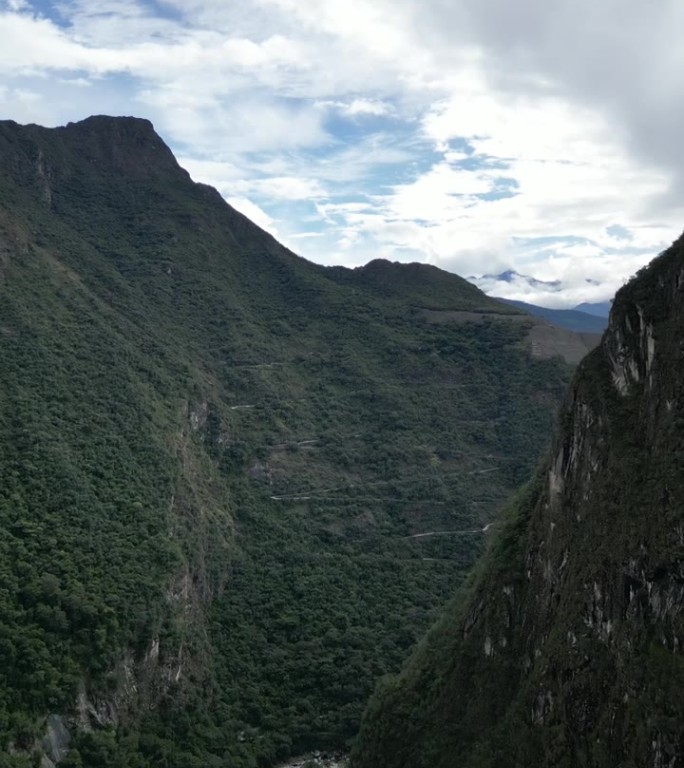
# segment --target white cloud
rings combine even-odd
[[[274,221],[267,213],[254,203],[248,199],[240,197],[229,197],[227,202],[250,219],[252,221],[275,237],[278,236]]]
[[[331,140],[325,131],[319,111],[310,105],[289,101],[271,100],[255,94],[244,94],[238,99],[234,110],[229,109],[220,101],[199,91],[194,91],[190,82],[179,87],[175,85],[155,90],[149,89],[141,93],[140,100],[159,115],[160,128],[171,133],[176,140],[204,159],[214,154],[234,158],[236,162],[244,162],[240,156],[246,153],[286,152],[300,148],[324,145]]]
[[[423,130],[443,158],[406,184],[395,186],[391,195],[376,198],[376,212],[338,211],[344,220],[344,241],[348,246],[358,244],[361,233],[411,253],[417,252],[433,263],[465,274],[495,271],[516,264],[538,276],[562,279],[565,298],[547,295],[545,300],[554,302],[604,298],[663,246],[679,222],[665,218],[669,229],[649,220],[651,201],[667,193],[671,183],[671,175],[635,162],[613,135],[609,125],[589,110],[573,110],[557,98],[529,100],[490,93],[476,77],[470,81],[469,98],[463,103],[461,95],[432,106],[423,119]],[[612,224],[628,219],[634,229],[633,239],[626,243],[605,233]],[[562,236],[589,239],[587,243],[555,246],[528,244],[528,240]],[[470,151],[451,151],[449,141],[456,138],[467,141]],[[495,287],[504,295],[513,295],[512,286],[506,284]],[[620,255],[606,257],[606,251],[621,249]],[[537,290],[533,298],[539,300],[549,293]]]
[[[559,287],[540,285],[532,285],[522,276],[507,281],[490,279],[475,281],[479,286],[489,294],[523,301],[534,304],[556,308],[572,307],[584,301],[603,301],[610,297],[630,277],[635,274],[644,263],[643,255],[607,255],[599,250],[588,247],[584,253],[561,252],[548,261],[544,277],[560,281]]]
[[[317,199],[326,197],[326,192],[318,180],[285,176],[249,180],[241,182],[237,187],[243,189],[245,193],[252,194],[274,200],[284,200],[288,201],[303,200],[313,201]]]
[[[54,19],[36,14],[23,0],[6,0],[0,15],[0,111],[9,118],[53,124],[83,117],[90,112],[147,115],[197,179],[211,183],[265,228],[278,231],[317,261],[356,264],[373,257],[426,260],[461,273],[494,272],[506,268],[562,281],[563,291],[547,300],[599,299],[671,240],[681,225],[684,166],[680,150],[684,116],[683,54],[677,38],[684,16],[684,5],[672,0],[647,8],[636,0],[560,0],[552,5],[539,0],[424,0],[247,0],[240,4],[214,0],[64,0],[56,4]],[[614,224],[629,231],[631,240],[609,234]]]
[[[369,98],[355,98],[350,101],[323,101],[319,102],[319,106],[327,108],[332,108],[338,111],[345,116],[355,118],[353,117],[373,116],[377,117],[391,115],[394,113],[394,108],[388,102]]]
[[[380,116],[390,114],[391,110],[387,103],[376,100],[361,98],[354,99],[347,107],[346,111],[350,116],[363,115],[369,115]]]

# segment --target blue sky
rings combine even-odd
[[[645,10],[638,0],[517,0],[280,0],[97,0],[0,0],[0,118],[55,126],[98,113],[147,116],[195,179],[215,185],[226,199],[303,256],[324,264],[360,265],[373,258],[428,262],[463,275],[489,275],[509,270],[538,279],[481,283],[489,292],[555,307],[602,300],[678,235],[683,225],[684,164],[679,147],[684,123],[684,82],[678,34],[684,20],[684,4],[663,0]]]

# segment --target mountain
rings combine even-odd
[[[554,411],[570,378],[570,366],[557,355],[579,356],[571,334],[559,345],[528,316],[487,297],[466,281],[428,266],[377,261],[357,270],[318,267],[296,256],[225,203],[216,190],[192,181],[147,120],[99,116],[55,130],[0,121],[0,685],[0,763],[4,766],[44,765],[152,767],[265,766],[308,750],[342,748],[355,733],[365,701],[379,676],[395,671],[484,547],[484,530],[533,467],[548,439]]]
[[[479,286],[486,290],[483,286],[498,283],[521,283],[533,288],[559,289],[562,284],[560,280],[547,281],[541,280],[532,276],[521,274],[514,270],[507,270],[497,274],[486,274],[479,276],[470,276],[467,278]]]
[[[498,300],[516,307],[535,316],[543,318],[554,325],[581,333],[601,334],[605,329],[608,323],[608,317],[583,311],[576,309],[572,310],[554,309],[529,304],[525,302],[502,298],[498,298]]]
[[[608,318],[612,305],[612,301],[608,301],[604,302],[589,303],[585,302],[580,304],[575,307],[575,310],[599,317]]]
[[[684,759],[683,648],[684,629],[684,486],[681,469],[684,416],[682,336],[684,332],[684,236],[617,293],[603,342],[579,366],[560,416],[558,433],[547,461],[514,503],[474,577],[424,639],[399,676],[381,686],[367,712],[352,765],[356,768],[546,767],[681,766]]]

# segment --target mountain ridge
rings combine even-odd
[[[597,316],[607,318],[609,315],[612,303],[612,299],[608,301],[600,302],[584,302],[578,305],[573,309]]]
[[[516,300],[498,297],[498,300],[534,315],[545,319],[553,324],[576,332],[601,334],[605,330],[608,320],[607,316],[592,314],[576,309],[553,309],[539,306]]]

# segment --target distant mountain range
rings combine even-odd
[[[606,328],[608,321],[608,314],[600,315],[597,309],[604,304],[598,305],[583,304],[573,309],[554,309],[542,307],[524,302],[499,297],[498,300],[530,313],[534,316],[542,318],[557,326],[581,333],[602,333]],[[595,308],[593,312],[587,310],[580,310],[579,307],[591,307]],[[605,303],[609,307],[609,303]]]
[[[593,302],[584,302],[571,309],[553,309],[517,300],[497,297],[502,301],[526,311],[535,316],[543,318],[561,327],[581,332],[601,332],[606,328],[612,301]],[[500,283],[522,285],[534,289],[546,289],[556,293],[561,290],[562,284],[560,280],[546,281],[511,270],[506,270],[497,274],[487,274],[480,276],[471,276],[467,278],[486,293],[507,292]],[[600,319],[597,323],[596,318]]]
[[[514,283],[518,281],[522,281],[533,287],[542,287],[559,289],[562,285],[560,280],[546,281],[542,280],[526,275],[521,274],[514,270],[507,270],[497,274],[487,274],[480,276],[469,276],[467,279],[473,282],[482,288],[482,284],[490,282],[497,282]]]
[[[612,304],[612,301],[606,301],[602,302],[591,303],[585,302],[580,304],[575,307],[575,310],[600,317],[608,318]]]

